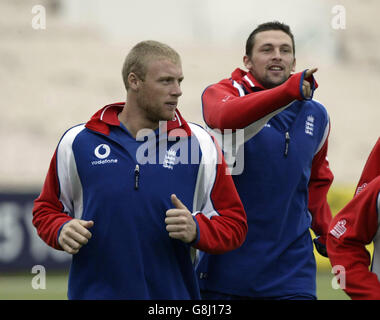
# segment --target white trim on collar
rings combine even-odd
[[[251,81],[247,75],[245,75],[244,78],[250,85],[251,87],[255,87],[254,83]]]

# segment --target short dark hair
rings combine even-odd
[[[285,24],[278,21],[273,21],[269,22],[263,23],[259,25],[252,31],[247,40],[246,45],[246,55],[249,56],[251,55],[253,48],[255,39],[255,35],[260,32],[274,30],[279,30],[285,32],[291,38],[293,47],[293,53],[295,56],[295,44],[294,37],[291,31],[289,26]]]

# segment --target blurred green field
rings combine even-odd
[[[58,273],[46,274],[46,289],[33,289],[32,284],[32,280],[35,274],[23,272],[21,273],[12,273],[0,275],[0,300],[67,300],[67,285],[68,275],[64,273]]]
[[[343,290],[339,289],[334,289],[332,285],[333,275],[332,273],[328,272],[318,272],[317,275],[317,296],[318,300],[351,300],[348,296]]]
[[[68,275],[63,273],[47,274],[46,277],[46,289],[33,289],[31,284],[34,274],[20,273],[16,274],[6,274],[0,276],[0,300],[66,300],[67,285]],[[323,271],[324,272],[318,272],[317,277],[317,291],[318,299],[323,300],[339,300],[348,299],[348,297],[341,289],[333,289],[331,283],[333,276],[331,273]]]

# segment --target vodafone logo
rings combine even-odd
[[[100,144],[94,149],[94,153],[97,158],[101,160],[91,161],[92,166],[93,165],[97,165],[114,164],[118,163],[118,159],[105,159],[108,158],[111,152],[111,149],[109,145],[105,144]]]
[[[94,151],[95,156],[99,159],[103,159],[107,158],[110,154],[111,149],[110,148],[107,144],[101,144],[97,146]]]

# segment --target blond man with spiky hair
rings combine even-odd
[[[127,93],[126,102],[107,105],[101,109],[85,124],[73,127],[64,134],[54,154],[42,192],[35,202],[33,213],[33,222],[40,236],[48,245],[73,255],[69,278],[68,295],[69,299],[200,299],[200,294],[193,266],[194,248],[211,253],[223,253],[237,248],[243,243],[247,230],[245,212],[230,175],[225,175],[227,168],[220,150],[205,130],[184,120],[177,109],[183,77],[180,57],[178,53],[167,45],[154,41],[145,41],[137,44],[126,57],[122,73]],[[150,152],[138,152],[147,145]],[[149,132],[141,141],[141,132]]]
[[[179,54],[173,49],[165,44],[151,40],[138,43],[130,52],[127,56],[123,65],[122,74],[127,93],[127,101],[124,109],[119,115],[119,119],[135,137],[140,129],[147,128],[154,129],[158,128],[159,121],[164,120],[168,121],[174,119],[179,97],[183,94],[180,87],[181,83],[184,78],[182,73],[181,60]],[[127,121],[130,117],[134,121]]]

